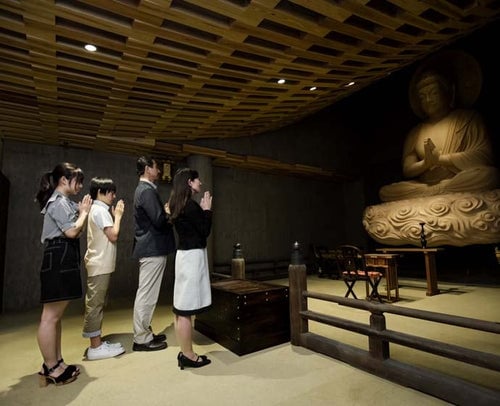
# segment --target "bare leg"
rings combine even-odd
[[[62,358],[62,351],[61,344],[62,328],[61,319],[59,319],[56,324],[56,342],[57,360],[63,359]]]
[[[90,337],[90,344],[91,348],[97,348],[101,346],[102,342],[101,336],[100,335],[95,337]]]
[[[61,318],[69,302],[67,301],[59,301],[44,304],[37,336],[38,343],[45,365],[49,368],[53,368],[61,357]],[[53,376],[59,376],[66,369],[62,366],[60,366],[53,372]]]
[[[176,334],[181,350],[185,357],[189,358],[194,361],[197,359],[197,355],[194,353],[192,345],[192,321],[190,316],[180,316],[176,315],[175,320],[176,321],[175,326]]]

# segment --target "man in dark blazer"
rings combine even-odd
[[[172,226],[168,221],[165,205],[162,203],[155,183],[159,178],[161,172],[155,160],[149,157],[142,156],[137,161],[137,172],[140,177],[134,196],[134,215],[135,231],[133,257],[139,261],[139,281],[134,306],[133,320],[134,332],[134,338],[133,351],[155,351],[167,348],[166,338],[164,334],[154,335],[151,326],[151,322],[158,298],[163,275],[167,261],[167,255],[175,251],[175,239]]]

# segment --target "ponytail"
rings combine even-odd
[[[71,163],[64,162],[57,165],[52,172],[47,172],[41,177],[39,189],[34,200],[39,203],[40,209],[42,210],[58,185],[61,178],[64,177],[69,181],[74,178],[76,178],[78,182],[83,182],[84,176],[80,168]]]
[[[45,207],[45,205],[55,189],[53,182],[53,172],[47,172],[41,177],[40,182],[39,190],[35,198],[35,202],[38,202],[41,210]]]

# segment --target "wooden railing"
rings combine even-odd
[[[304,347],[322,353],[389,380],[459,405],[487,405],[500,404],[500,392],[456,377],[428,369],[400,362],[390,358],[390,343],[396,344],[500,372],[500,356],[396,331],[386,329],[384,312],[412,318],[496,334],[500,334],[500,324],[481,320],[415,309],[410,309],[388,304],[383,304],[308,291],[306,269],[304,265],[289,265],[291,344]],[[309,332],[309,320],[351,331],[368,336],[368,351],[338,341]],[[338,317],[308,310],[308,298],[331,302],[369,312],[369,325]]]

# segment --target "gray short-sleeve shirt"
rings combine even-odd
[[[79,212],[77,203],[73,202],[66,196],[55,190],[52,195],[41,212],[44,216],[43,229],[42,228],[41,242],[43,243],[47,240],[60,237],[64,237],[64,232],[74,226]]]

